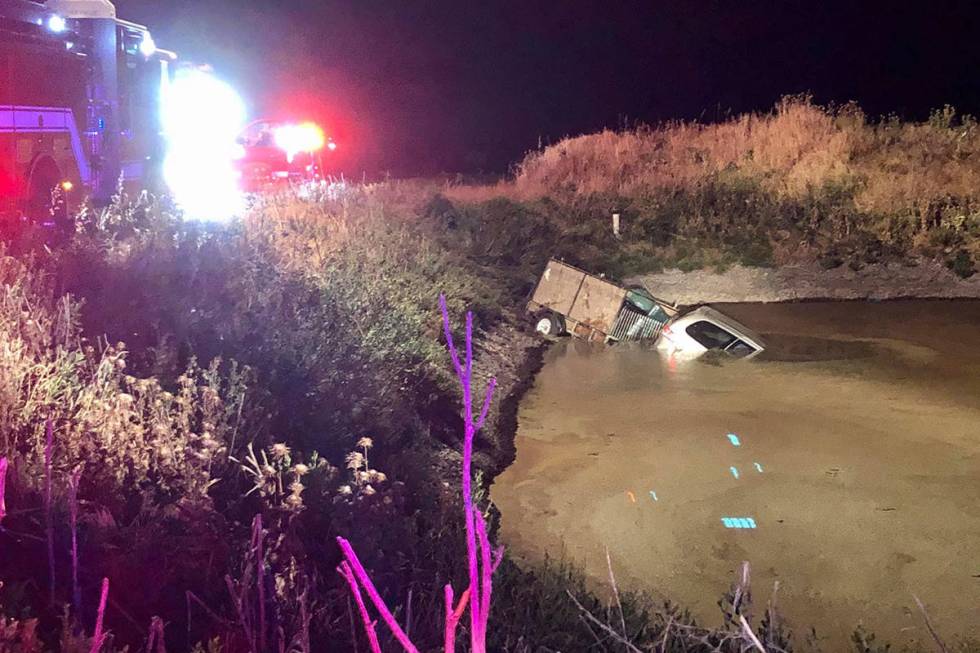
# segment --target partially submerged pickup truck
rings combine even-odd
[[[624,287],[558,260],[550,259],[527,305],[527,309],[535,318],[536,330],[544,335],[557,336],[566,333],[588,340],[620,341],[657,338],[666,323],[678,313],[676,305],[656,298],[641,286]]]
[[[696,356],[711,350],[723,351],[738,358],[754,357],[765,349],[765,344],[759,336],[733,319],[707,306],[688,308],[682,311],[676,304],[657,298],[642,286],[622,286],[558,260],[550,259],[527,305],[527,309],[534,317],[536,330],[546,336],[558,336],[566,333],[591,341],[657,340],[657,347],[672,354]]]

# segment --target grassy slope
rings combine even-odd
[[[179,224],[161,203],[123,203],[51,251],[19,241],[20,257],[0,257],[4,293],[0,335],[9,346],[0,360],[0,419],[4,420],[1,454],[11,457],[5,528],[43,539],[36,516],[44,486],[44,422],[53,419],[54,531],[57,577],[55,602],[48,601],[45,551],[32,540],[0,534],[0,613],[18,621],[0,625],[0,650],[41,651],[42,644],[27,637],[35,618],[41,634],[54,638],[70,595],[68,547],[69,477],[79,469],[81,587],[86,607],[79,619],[91,629],[93,596],[103,575],[111,579],[109,622],[118,642],[139,645],[152,615],[168,621],[168,651],[186,650],[193,642],[219,637],[228,653],[245,646],[223,577],[255,593],[249,522],[261,513],[268,536],[265,563],[277,589],[268,618],[290,635],[304,631],[298,620],[304,593],[315,603],[310,631],[320,650],[350,646],[346,590],[334,571],[338,558],[333,536],[351,538],[381,589],[403,613],[411,589],[414,638],[425,644],[440,641],[442,583],[462,584],[462,539],[457,501],[459,430],[456,392],[440,337],[437,297],[445,291],[457,324],[465,307],[475,310],[479,330],[493,335],[490,348],[478,344],[478,372],[504,369],[501,402],[524,380],[517,366],[534,340],[520,334],[512,316],[521,282],[483,268],[432,236],[434,222],[423,209],[428,193],[400,185],[349,190],[340,198],[271,198],[239,226],[204,230]],[[590,637],[561,587],[583,587],[573,571],[552,565],[529,574],[508,563],[498,583],[497,612],[508,617],[491,634],[496,646],[515,650],[538,641],[570,650]],[[509,453],[508,437],[489,428],[477,456],[486,468],[499,468]],[[214,621],[202,613],[186,624],[188,590],[228,621]],[[493,416],[499,427],[513,417],[507,408]],[[634,631],[648,628],[637,610]],[[369,451],[357,443],[366,435],[373,440]]]
[[[818,261],[830,268],[845,263],[856,269],[880,261],[914,262],[921,257],[941,260],[962,277],[974,274],[980,261],[980,127],[973,118],[957,116],[951,109],[936,112],[927,123],[903,123],[894,118],[872,123],[854,106],[828,111],[799,98],[788,98],[768,114],[740,116],[719,124],[679,123],[620,132],[609,131],[567,139],[527,156],[518,166],[513,180],[491,188],[458,188],[449,192],[459,203],[471,205],[491,196],[508,198],[533,215],[543,214],[563,238],[600,241],[606,253],[606,264],[623,273],[645,272],[667,265],[688,269],[739,262],[755,266]],[[611,212],[623,213],[624,237],[618,242],[609,237]],[[495,221],[500,208],[489,204],[487,224]],[[581,243],[581,257],[591,257],[586,242]]]

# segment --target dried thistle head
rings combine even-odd
[[[360,469],[364,466],[364,456],[359,452],[353,451],[348,453],[345,459],[347,468],[356,471]]]
[[[357,441],[356,446],[362,449],[371,449],[373,446],[373,439],[369,437],[362,437]]]
[[[283,460],[290,455],[290,449],[285,443],[276,443],[271,446],[269,450],[272,457],[276,460]]]

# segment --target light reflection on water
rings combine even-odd
[[[610,550],[618,577],[633,589],[643,589],[683,602],[710,624],[720,621],[716,603],[743,559],[752,562],[758,602],[765,601],[774,580],[780,580],[780,605],[801,631],[811,624],[840,644],[860,619],[893,642],[926,635],[909,593],[915,591],[951,634],[980,635],[980,466],[980,302],[917,302],[874,304],[739,305],[719,307],[761,333],[772,346],[763,358],[739,362],[712,355],[695,361],[673,361],[642,345],[603,348],[570,341],[555,346],[521,409],[516,463],[497,479],[491,495],[502,512],[502,538],[514,553],[534,557],[546,552],[579,560],[596,579],[605,578],[605,546]],[[756,529],[726,528],[723,520],[750,516]],[[625,491],[658,499],[635,503],[623,499]]]

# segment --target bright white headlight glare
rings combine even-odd
[[[68,28],[67,21],[63,16],[56,14],[49,16],[47,23],[47,28],[52,32],[57,34],[64,33]]]
[[[164,165],[164,176],[177,202],[182,208],[187,219],[219,222],[228,221],[240,214],[244,207],[244,200],[238,186],[238,178],[233,162],[240,149],[235,139],[244,124],[246,115],[244,102],[232,87],[209,73],[195,69],[179,71],[174,80],[167,88],[163,102],[163,124],[168,143],[168,152]]]

